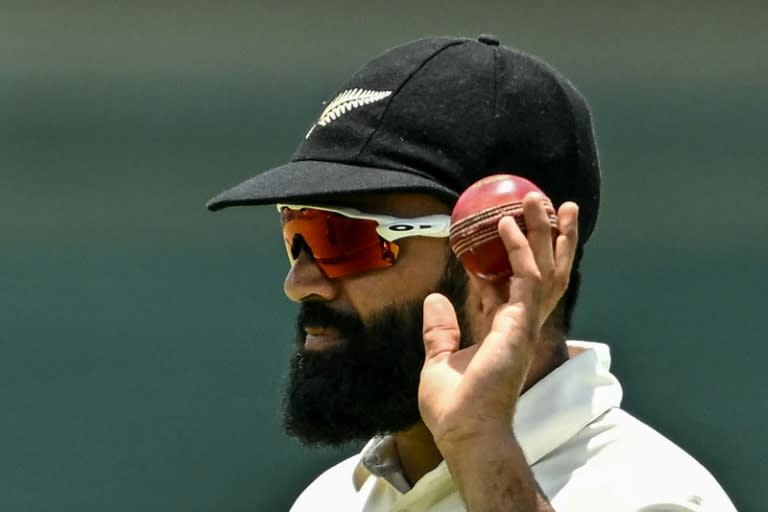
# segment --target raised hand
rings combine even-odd
[[[422,417],[455,477],[465,483],[474,481],[473,468],[480,463],[484,451],[497,451],[512,442],[512,451],[522,458],[511,428],[515,405],[528,378],[531,367],[536,365],[542,327],[567,288],[577,242],[577,226],[578,206],[568,201],[559,208],[558,234],[553,244],[552,230],[538,193],[530,193],[524,198],[523,207],[528,236],[522,233],[512,218],[502,218],[497,228],[508,252],[513,276],[500,282],[491,282],[472,277],[471,292],[479,294],[481,313],[474,315],[472,321],[483,325],[474,327],[474,332],[488,332],[483,339],[466,348],[459,349],[460,332],[454,308],[444,296],[434,293],[424,300],[424,339],[426,354],[419,390],[419,403]],[[495,461],[499,453],[488,453],[488,457]],[[518,469],[528,475],[527,466]]]

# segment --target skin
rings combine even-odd
[[[577,205],[565,202],[559,209],[559,234],[554,244],[540,193],[530,193],[522,204],[529,235],[525,237],[511,218],[502,219],[498,226],[514,273],[511,279],[493,283],[471,277],[467,309],[472,320],[474,345],[459,350],[460,333],[453,305],[442,295],[428,293],[440,277],[446,256],[447,240],[417,237],[400,240],[401,253],[396,264],[389,268],[329,280],[306,254],[301,255],[286,277],[284,288],[287,296],[294,301],[318,300],[340,310],[357,312],[364,320],[384,305],[424,296],[424,341],[426,354],[419,390],[419,406],[423,421],[405,432],[394,433],[403,472],[412,485],[444,459],[469,511],[547,511],[552,509],[532,475],[510,425],[520,393],[538,381],[560,362],[554,362],[547,320],[566,289],[577,242]],[[389,194],[333,203],[371,212],[407,217],[449,212],[448,207],[430,196],[419,194]],[[340,341],[332,329],[308,329],[306,344],[319,350]]]
[[[375,312],[388,305],[401,303],[406,298],[425,297],[440,279],[445,259],[447,240],[422,237],[408,237],[398,241],[400,252],[396,264],[387,268],[334,279],[328,279],[306,253],[302,253],[287,274],[284,284],[284,291],[288,298],[296,302],[316,300],[325,302],[329,306],[342,311],[355,312],[360,315],[364,322]],[[389,195],[371,196],[363,200],[335,200],[334,205],[354,207],[362,211],[405,217],[413,217],[438,213],[451,213],[446,205],[431,196],[420,194]],[[331,343],[334,333],[326,333]]]
[[[481,342],[458,351],[459,329],[452,306],[442,295],[429,295],[424,301],[424,337],[426,356],[419,392],[420,412],[447,464],[469,509],[473,511],[514,511],[553,510],[533,478],[510,424],[521,392],[541,378],[540,372],[530,370],[547,366],[547,339],[542,334],[544,325],[567,288],[577,241],[577,206],[573,203],[564,203],[558,211],[559,232],[553,248],[550,231],[540,195],[532,193],[524,198],[524,212],[528,233],[526,238],[512,219],[504,218],[499,222],[499,232],[507,250],[514,275],[507,282],[495,283],[473,280],[473,287],[481,297],[485,318],[490,321],[490,331]]]

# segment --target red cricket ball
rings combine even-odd
[[[526,194],[533,191],[542,192],[537,186],[525,178],[508,174],[498,174],[483,178],[466,189],[459,198],[452,212],[449,242],[454,253],[468,271],[484,279],[495,280],[510,276],[512,273],[506,249],[498,233],[498,222],[504,216],[510,215],[514,217],[522,231],[526,232],[523,214],[522,201]],[[555,234],[557,231],[557,216],[550,200],[545,196],[545,207]]]

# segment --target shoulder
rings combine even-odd
[[[292,512],[299,512],[325,510],[322,504],[327,503],[334,506],[330,509],[344,510],[343,504],[348,502],[356,497],[357,493],[353,480],[354,471],[360,459],[360,455],[356,454],[331,467],[318,476],[299,496],[290,510]]]
[[[579,505],[600,501],[605,504],[590,510],[668,511],[726,512],[735,511],[733,504],[716,480],[699,462],[677,445],[652,428],[621,409],[616,408],[610,410],[584,427],[578,434],[544,458],[534,469],[549,485],[550,489],[545,491],[551,497],[556,509],[559,501],[563,506],[562,510],[580,510]]]

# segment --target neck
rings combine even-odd
[[[435,468],[441,462],[443,458],[434,441],[431,433],[423,423],[419,422],[408,430],[394,434],[401,468],[406,479],[412,486],[427,473]]]
[[[565,335],[548,321],[544,325],[539,336],[539,341],[536,346],[536,350],[534,358],[526,376],[521,392],[523,393],[569,359],[568,349]]]
[[[520,394],[527,392],[526,391],[570,358],[566,348],[559,349],[554,343],[545,342],[541,344],[541,350],[549,352],[545,356],[540,354],[534,360],[529,369]]]

